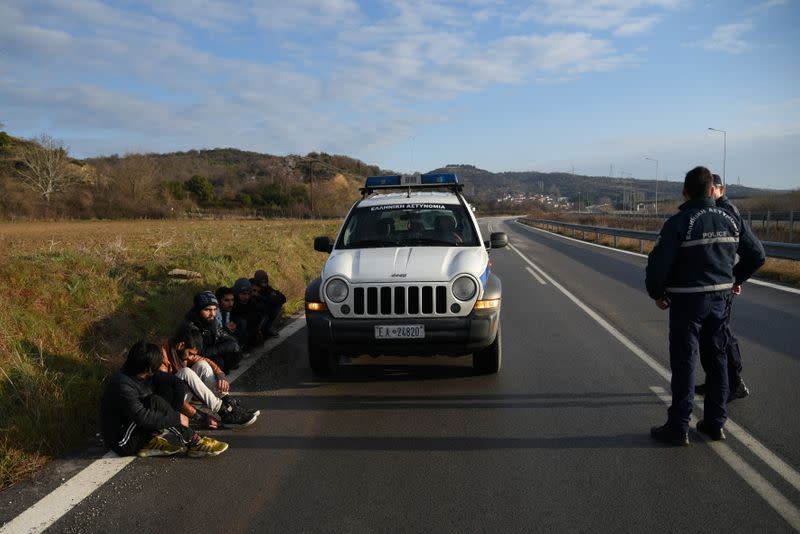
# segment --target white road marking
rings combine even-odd
[[[137,457],[119,457],[114,452],[110,452],[96,460],[29,508],[0,528],[0,534],[29,534],[42,532],[46,529],[113,477]],[[280,330],[278,337],[270,339],[257,351],[251,354],[241,363],[239,368],[228,375],[229,382],[232,383],[270,350],[281,343],[305,325],[305,316],[302,315]]]
[[[796,530],[800,532],[800,510],[768,481],[754,469],[724,441],[715,442],[709,440],[702,434],[697,432],[701,439],[716,453],[758,494],[782,517]],[[661,387],[651,386],[650,388],[667,406],[671,406],[671,395]],[[696,427],[697,419],[691,415],[690,422],[690,427]],[[726,430],[730,433],[730,420],[726,426]]]
[[[509,243],[508,247],[514,251],[527,263],[533,267],[548,281],[627,348],[653,370],[669,383],[672,374],[653,358],[589,307],[530,260],[515,247]],[[791,485],[800,491],[800,474],[788,464],[767,448],[740,426],[728,419],[726,426],[726,433],[738,440],[754,454]],[[790,503],[794,514],[800,514],[795,506]],[[763,495],[759,493],[773,507],[773,502]],[[742,460],[745,469],[752,469]],[[798,530],[800,530],[800,523],[796,523]],[[783,516],[780,510],[776,509]]]
[[[534,270],[529,267],[526,267],[526,270],[542,285],[546,285],[547,283],[544,279],[537,274]]]
[[[640,257],[647,258],[647,255],[596,243],[585,241],[560,234],[536,227],[526,225],[515,220],[516,224],[527,228],[575,242],[585,245],[597,247],[612,251]],[[800,294],[800,289],[773,283],[753,278],[749,278],[746,283],[751,283],[755,285],[763,286],[793,294]]]

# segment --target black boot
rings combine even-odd
[[[652,438],[660,442],[680,446],[689,446],[688,432],[684,431],[676,430],[669,426],[669,424],[665,424],[659,427],[652,427],[650,433]]]

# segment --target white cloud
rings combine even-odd
[[[258,26],[270,29],[291,29],[297,31],[311,31],[320,27],[330,27],[338,25],[349,25],[360,18],[361,14],[358,4],[352,0],[293,0],[288,2],[281,0],[272,0],[268,2],[256,2],[252,9],[252,13]]]
[[[519,84],[531,80],[569,80],[586,73],[619,69],[636,58],[617,51],[610,40],[599,39],[586,32],[564,31],[537,33],[530,29],[506,36],[499,26],[485,33],[485,25],[500,21],[506,5],[492,0],[465,0],[458,2],[399,0],[389,3],[388,12],[370,22],[352,0],[335,0],[245,5],[236,11],[225,1],[203,0],[186,5],[175,0],[147,3],[152,11],[143,13],[89,0],[61,3],[49,1],[0,5],[0,15],[13,22],[0,31],[0,48],[9,52],[0,68],[14,71],[14,82],[7,78],[0,85],[0,114],[11,117],[7,110],[18,109],[57,135],[69,131],[93,131],[73,140],[73,149],[86,152],[95,147],[109,147],[108,138],[128,139],[129,144],[115,150],[169,150],[207,146],[231,146],[278,153],[302,152],[312,148],[352,152],[352,146],[378,146],[412,134],[418,128],[447,121],[453,111],[420,111],[443,101],[500,84]],[[259,53],[240,59],[222,56],[194,43],[191,28],[253,31],[253,25],[280,32],[277,60],[268,61]],[[649,23],[632,17],[628,33]],[[300,37],[321,28],[327,30],[307,41]]]
[[[624,37],[636,35],[648,32],[661,18],[657,16],[649,16],[645,17],[635,17],[619,25],[614,31],[614,35]]]
[[[649,29],[656,21],[653,14],[641,15],[636,13],[645,9],[655,10],[673,10],[685,5],[685,0],[541,0],[531,4],[520,16],[521,20],[534,21],[550,25],[569,26],[594,30],[614,30],[621,31],[620,35],[629,35],[638,27],[647,26],[642,31]]]
[[[735,54],[750,51],[755,46],[741,37],[753,29],[753,23],[749,19],[745,21],[719,26],[713,31],[709,39],[700,42],[699,46],[707,50],[714,51],[720,51]]]

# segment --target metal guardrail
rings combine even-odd
[[[658,232],[606,227],[602,226],[583,225],[553,220],[521,218],[517,222],[530,226],[541,225],[547,228],[563,228],[572,230],[573,236],[577,238],[577,233],[581,232],[581,238],[585,239],[586,233],[594,233],[598,242],[600,235],[612,236],[614,247],[617,247],[617,239],[621,237],[639,241],[639,251],[644,254],[644,241],[655,241],[658,236]],[[795,260],[800,260],[800,244],[762,241],[767,257]]]

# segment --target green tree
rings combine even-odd
[[[214,198],[214,190],[213,186],[208,178],[204,176],[195,174],[184,184],[184,188],[188,191],[196,195],[199,201],[205,203],[211,202]]]
[[[185,198],[186,189],[184,188],[184,184],[179,181],[168,181],[161,184],[161,189],[162,193],[171,197],[176,200],[181,200]]]
[[[253,200],[251,196],[245,193],[237,193],[236,198],[242,205],[246,207],[250,207],[253,203]]]

